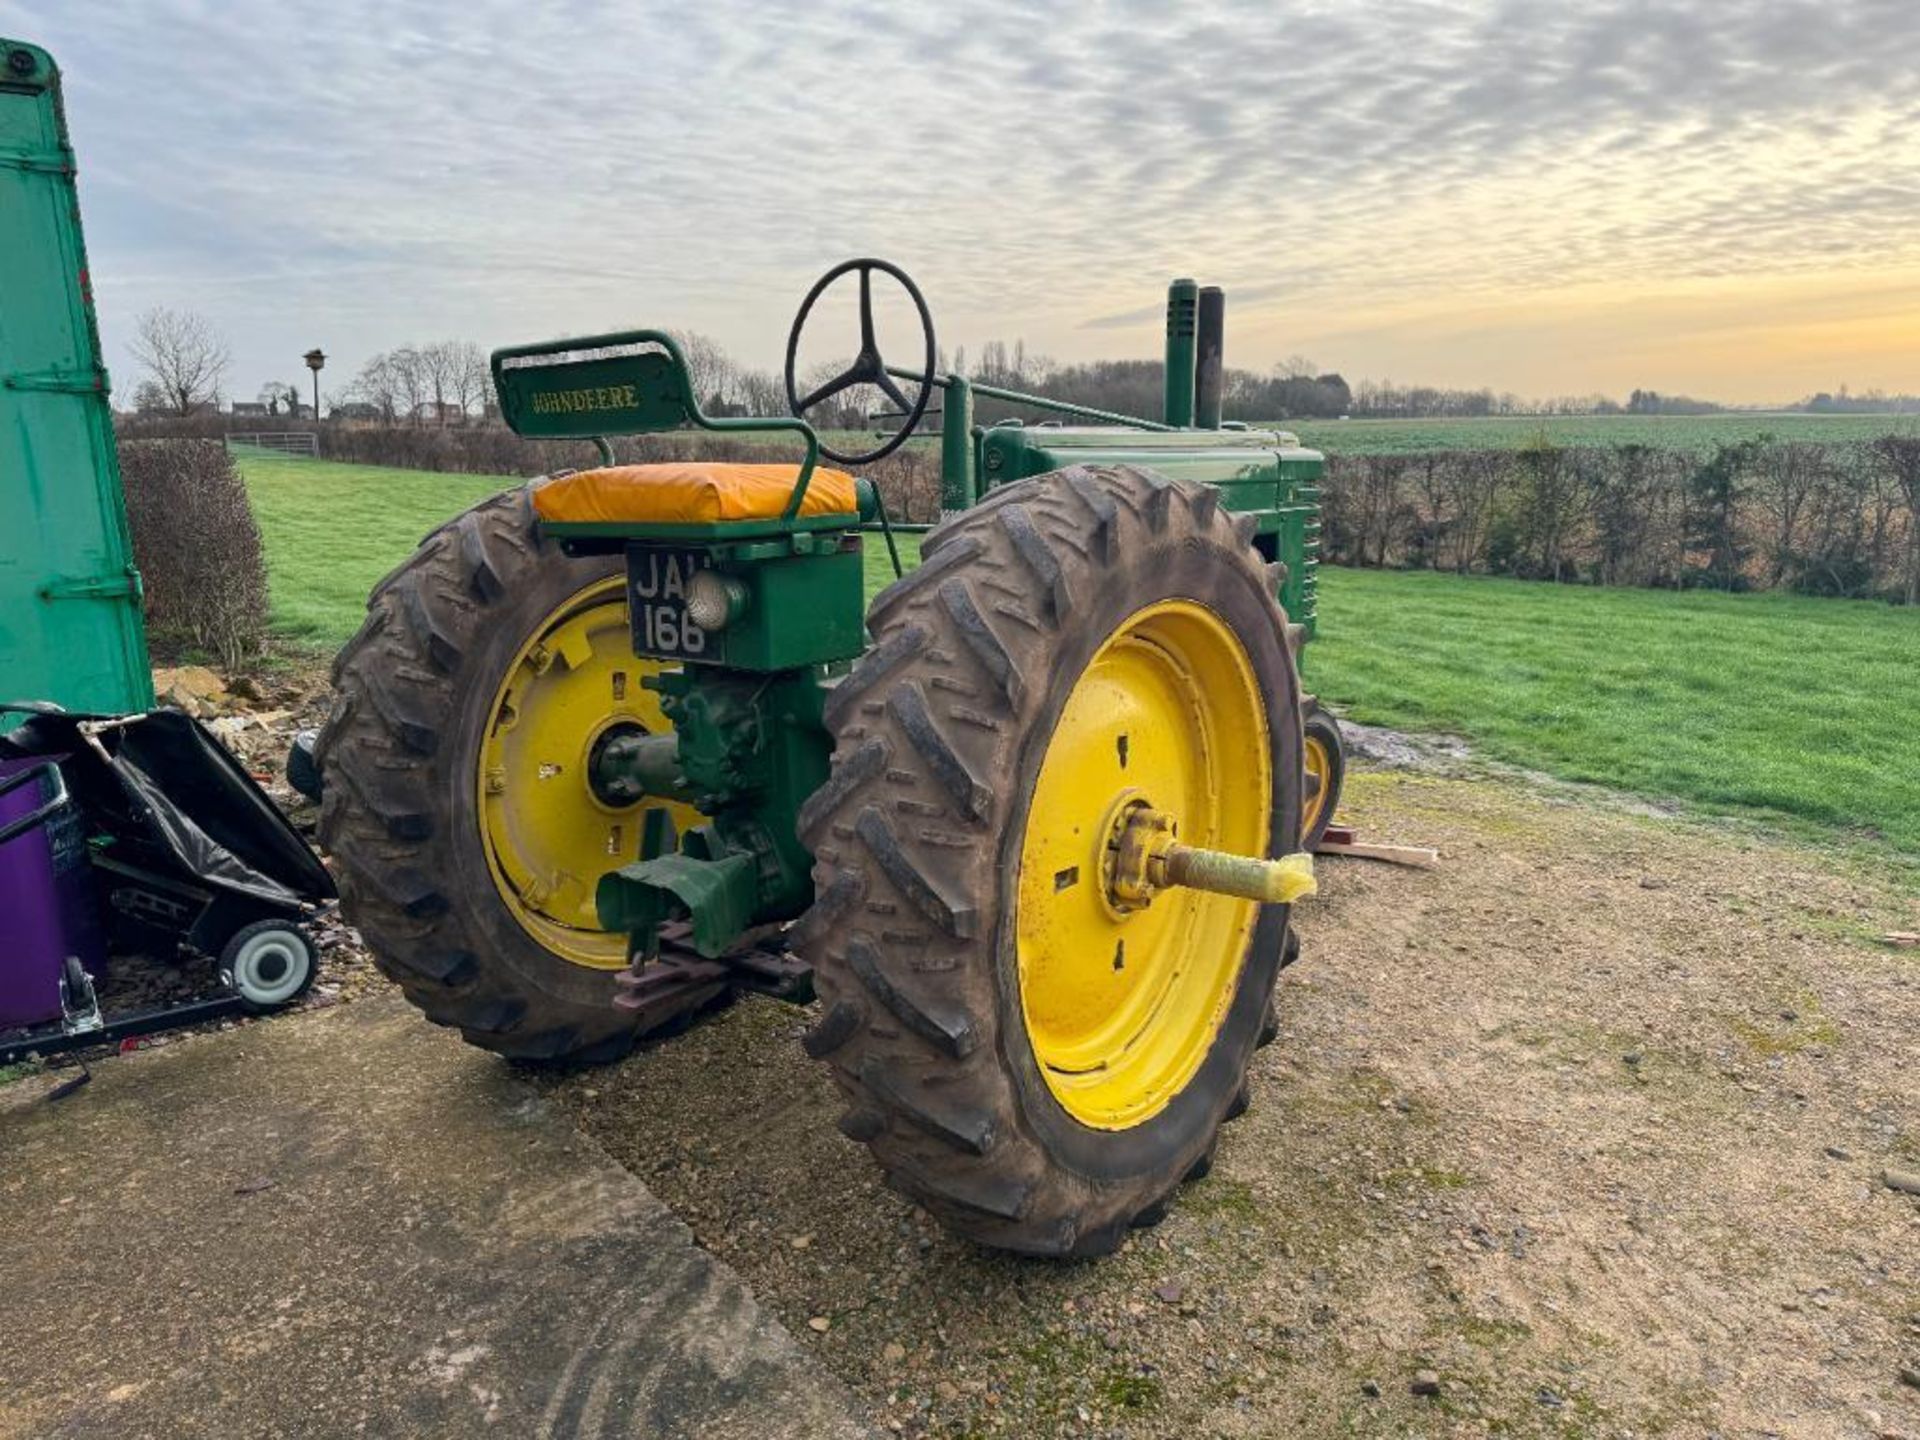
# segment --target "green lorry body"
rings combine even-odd
[[[120,712],[145,709],[154,701],[142,622],[140,581],[133,559],[79,215],[75,163],[62,109],[59,72],[45,50],[0,38],[0,386],[0,644],[0,701],[51,701],[73,710]]]

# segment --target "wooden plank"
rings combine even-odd
[[[1437,868],[1440,860],[1439,852],[1433,848],[1368,842],[1323,839],[1318,848],[1318,853],[1374,860],[1401,865],[1427,869]]]

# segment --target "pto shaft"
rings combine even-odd
[[[1311,855],[1302,851],[1274,860],[1244,856],[1184,844],[1177,841],[1174,817],[1137,802],[1118,816],[1108,845],[1106,878],[1110,902],[1123,912],[1145,908],[1159,891],[1177,886],[1234,896],[1262,903],[1289,903],[1316,892]]]
[[[1175,843],[1150,864],[1150,873],[1156,871],[1160,887],[1180,886],[1267,903],[1289,903],[1316,892],[1311,853],[1299,852],[1269,861]]]

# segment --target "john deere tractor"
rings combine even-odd
[[[819,1004],[804,1049],[829,1067],[847,1103],[840,1129],[871,1149],[892,1184],[964,1234],[1014,1251],[1061,1256],[1106,1253],[1210,1165],[1219,1125],[1246,1107],[1249,1057],[1272,1036],[1275,977],[1295,952],[1289,904],[1312,889],[1310,848],[1339,781],[1339,731],[1300,694],[1295,651],[1313,632],[1319,458],[1285,434],[1221,423],[1222,295],[1182,279],[1169,292],[1165,418],[1135,419],[938,374],[932,319],[918,287],[893,264],[862,258],[830,270],[805,298],[788,341],[789,417],[715,418],[703,413],[679,345],[663,330],[599,335],[496,351],[492,369],[504,419],[522,436],[597,440],[604,465],[540,478],[444,525],[374,591],[365,624],[336,664],[337,701],[317,753],[325,779],[323,827],[349,916],[415,1005],[476,1044],[521,1060],[602,1060],[742,988]],[[863,603],[863,547],[895,536],[877,488],[859,474],[915,433],[939,391],[942,520],[924,535],[918,566]],[[790,439],[797,462],[616,464],[606,437],[686,429]],[[859,353],[843,374],[803,395],[796,356],[809,316],[843,276],[858,280]],[[805,417],[856,384],[875,387],[900,413],[895,429],[865,454],[829,450]],[[911,367],[888,365],[875,339],[874,284],[902,286],[923,332]],[[974,424],[977,399],[1074,422]]]

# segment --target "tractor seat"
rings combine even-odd
[[[556,477],[537,483],[532,496],[539,519],[557,524],[625,525],[707,524],[778,520],[789,500],[800,469],[797,465],[702,462],[674,462],[604,467]],[[837,470],[816,466],[797,515],[801,517],[858,516],[855,478]]]

